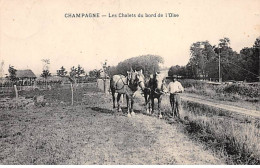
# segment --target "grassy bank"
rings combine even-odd
[[[182,101],[182,107],[181,120],[184,127],[184,131],[191,137],[201,142],[205,145],[205,148],[209,148],[213,150],[216,154],[226,159],[227,164],[260,164],[260,138],[259,119],[257,119],[241,115],[211,107],[201,104],[190,102],[186,102]],[[170,111],[170,108],[168,104],[168,99],[164,99],[163,105],[164,111]]]

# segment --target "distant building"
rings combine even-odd
[[[16,76],[18,80],[19,85],[33,85],[33,83],[34,83],[36,79],[36,75],[31,71],[33,70],[27,69],[25,70],[17,70],[16,72]]]

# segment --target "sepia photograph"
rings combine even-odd
[[[16,165],[123,165],[150,165],[154,166],[171,165],[225,165],[260,165],[260,4],[260,0],[82,0],[0,0],[0,167]]]

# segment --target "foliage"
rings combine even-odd
[[[108,70],[108,75],[111,77],[114,75],[118,74],[117,69],[117,67],[115,66],[110,66]]]
[[[66,76],[67,72],[65,68],[63,66],[58,70],[57,71],[57,75],[62,77]]]
[[[40,76],[46,79],[51,76],[51,72],[50,74],[49,70],[43,70],[41,75]]]
[[[168,76],[171,76],[176,75],[185,77],[186,75],[186,70],[185,66],[181,66],[178,65],[170,67],[169,71],[168,72]]]
[[[8,78],[13,82],[17,79],[16,76],[16,72],[17,70],[13,67],[15,66],[10,66],[9,64],[9,69],[8,70],[9,74]]]
[[[241,85],[235,84],[231,84],[233,85],[228,85],[225,87],[224,87],[223,91],[227,93],[238,94],[243,96],[247,96],[251,98],[255,98],[260,97],[260,90],[259,86],[242,85],[240,84]]]
[[[79,76],[85,73],[85,72],[83,68],[79,65],[78,66],[76,70],[76,76],[79,77],[81,77]]]
[[[99,78],[100,76],[100,70],[94,69],[95,70],[91,70],[89,73],[89,77],[95,78]]]
[[[74,66],[72,67],[70,73],[69,72],[70,76],[70,77],[75,78],[76,77],[77,78],[81,77],[79,76],[85,73],[85,72],[83,68],[79,65],[77,65],[79,66],[75,68]]]
[[[144,56],[133,57],[124,61],[119,63],[116,68],[117,69],[117,73],[120,74],[127,75],[127,70],[128,72],[131,68],[135,70],[143,70],[144,74],[146,77],[153,73],[157,71],[159,71],[159,64],[164,62],[163,58],[161,56],[153,55],[142,55]]]
[[[204,81],[195,80],[191,79],[190,79],[179,80],[182,84],[186,91],[186,92],[193,93],[200,95],[208,96],[211,98],[221,100],[227,100],[232,101],[243,100],[255,102],[259,101],[260,93],[259,85],[237,84],[237,83],[226,85],[215,85],[209,84]]]
[[[197,42],[192,44],[190,48],[191,56],[191,57],[188,64],[188,68],[190,72],[190,76],[194,78],[203,77],[205,77],[204,78],[209,76],[212,75],[211,72],[215,71],[214,67],[210,65],[216,61],[216,53],[214,52],[215,46],[213,46],[207,41],[200,41],[202,42]]]
[[[221,78],[222,76],[223,81],[232,80],[258,81],[259,67],[259,57],[260,47],[259,49],[260,42],[260,38],[256,39],[255,43],[254,43],[253,47],[248,48],[248,47],[244,48],[238,53],[234,51],[230,46],[230,39],[225,37],[225,38],[219,40],[218,46],[212,45],[207,41],[203,41],[197,42],[192,44],[190,48],[191,57],[188,63],[179,73],[185,74],[184,76],[191,78],[201,79],[202,78],[206,79],[213,78],[218,78],[219,74],[219,67],[218,63],[220,62]]]

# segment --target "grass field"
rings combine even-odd
[[[76,89],[75,96],[81,92],[81,97],[76,98],[76,103],[71,107],[70,100],[69,90],[64,89],[62,94],[57,90],[52,92],[50,91],[42,92],[48,100],[49,105],[44,107],[36,107],[29,109],[17,109],[1,111],[0,116],[0,123],[1,127],[0,136],[0,146],[1,150],[0,155],[0,163],[3,164],[146,164],[148,165],[155,164],[224,164],[225,162],[212,154],[211,150],[204,150],[202,145],[189,139],[190,138],[181,132],[181,127],[176,123],[172,125],[168,124],[165,120],[159,120],[158,118],[142,114],[143,107],[136,104],[135,109],[137,116],[129,118],[125,114],[119,113],[115,113],[112,109],[111,95],[106,96],[95,88],[95,84]],[[69,96],[65,97],[66,93]]]
[[[105,95],[98,90],[94,83],[82,86],[78,86],[74,91],[75,104],[71,107],[71,94],[70,87],[66,87],[47,91],[24,92],[19,95],[31,97],[35,95],[44,95],[48,103],[46,107],[36,107],[29,109],[6,110],[0,112],[0,124],[1,128],[0,135],[0,163],[3,164],[149,164],[237,164],[259,164],[259,128],[256,127],[246,119],[242,121],[216,112],[208,113],[208,109],[183,102],[183,110],[180,121],[174,120],[169,123],[167,119],[161,120],[154,116],[147,116],[144,112],[143,99],[140,95],[136,97],[135,112],[138,114],[134,117],[128,118],[125,114],[119,113],[115,113],[112,108],[111,95]],[[168,97],[164,95],[162,109],[165,113],[169,111]],[[186,115],[189,119],[183,120]],[[126,112],[125,107],[122,111]]]

